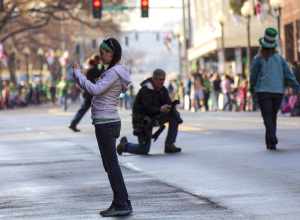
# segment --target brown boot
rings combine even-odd
[[[121,154],[125,151],[125,147],[128,142],[127,138],[125,136],[121,138],[120,141],[120,142],[117,146],[117,152],[119,155],[123,155]]]
[[[165,153],[177,153],[181,152],[181,148],[176,147],[173,143],[172,145],[165,146]]]

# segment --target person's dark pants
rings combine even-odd
[[[51,86],[50,89],[51,101],[54,105],[56,102],[56,87],[55,86]]]
[[[107,173],[109,180],[113,193],[113,204],[118,207],[128,207],[128,195],[127,191],[122,174],[119,164],[116,152],[116,140],[120,134],[121,122],[112,122],[114,123],[98,124],[95,125],[95,131],[98,144],[101,155],[104,168]]]
[[[271,93],[267,93],[263,92],[261,93],[257,93],[257,98],[261,111],[261,112],[266,130],[265,137],[265,141],[267,146],[273,146],[277,144],[278,142],[276,135],[277,125],[277,114],[280,108],[283,96],[282,94]]]
[[[155,118],[159,123],[160,125],[164,124],[168,122],[169,123],[167,136],[165,142],[165,148],[166,148],[172,145],[176,142],[176,139],[178,131],[179,119],[180,117],[178,112],[176,111],[172,114],[161,113],[161,114],[155,117]],[[152,128],[151,128],[145,133],[142,134],[144,135],[139,135],[138,138],[138,144],[131,143],[127,143],[124,150],[126,152],[134,154],[148,154],[150,150],[151,144],[152,132]]]
[[[208,91],[204,91],[204,101],[205,111],[209,111],[209,107],[208,102],[209,102],[210,92]]]
[[[72,127],[76,127],[77,125],[88,110],[90,108],[91,104],[91,97],[86,97],[88,98],[84,98],[84,102],[82,104],[80,108],[75,115],[72,121],[71,120],[71,125]]]
[[[125,151],[126,152],[130,153],[135,154],[145,155],[149,153],[151,145],[151,136],[143,136],[139,135],[138,138],[138,144],[131,143],[129,142],[126,144]],[[152,129],[151,130],[152,132]]]

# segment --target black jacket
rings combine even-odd
[[[159,90],[154,90],[154,86],[153,86],[151,78],[149,78],[141,83],[142,88],[139,91],[136,96],[133,106],[133,114],[146,115],[151,117],[159,114],[160,112],[160,107],[165,104],[171,104],[172,102],[168,93],[167,88],[163,87]]]

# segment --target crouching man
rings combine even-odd
[[[166,74],[162,69],[156,69],[153,73],[152,77],[146,80],[141,83],[142,88],[141,88],[136,96],[133,106],[132,119],[133,129],[133,133],[138,139],[138,144],[130,143],[128,142],[126,137],[122,137],[117,147],[118,154],[120,155],[124,152],[135,154],[140,154],[144,155],[149,153],[151,145],[151,139],[156,140],[164,128],[164,124],[168,122],[168,131],[165,143],[165,147],[164,149],[165,153],[176,153],[181,152],[181,148],[176,147],[175,144],[178,130],[178,125],[183,122],[175,107],[176,103],[172,102],[167,90],[164,85]],[[158,126],[160,127],[153,135],[152,133],[153,127]]]

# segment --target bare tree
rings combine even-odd
[[[101,18],[101,21],[97,21],[91,18],[91,1],[87,0],[4,0],[3,3],[2,11],[0,11],[0,43],[4,44],[8,52],[8,67],[10,74],[11,81],[15,83],[16,79],[15,74],[17,61],[27,54],[22,53],[24,46],[29,47],[31,51],[37,51],[38,48],[51,48],[56,49],[60,47],[61,42],[65,43],[65,48],[68,49],[74,48],[75,37],[82,28],[82,26],[86,27],[89,31],[89,35],[93,36],[93,32],[97,32],[97,34],[105,32],[118,32],[118,26],[111,20],[109,16]],[[121,4],[124,0],[106,0],[105,4]],[[37,54],[31,54],[34,61],[39,59],[34,59]],[[60,30],[63,30],[64,34],[61,34]]]

